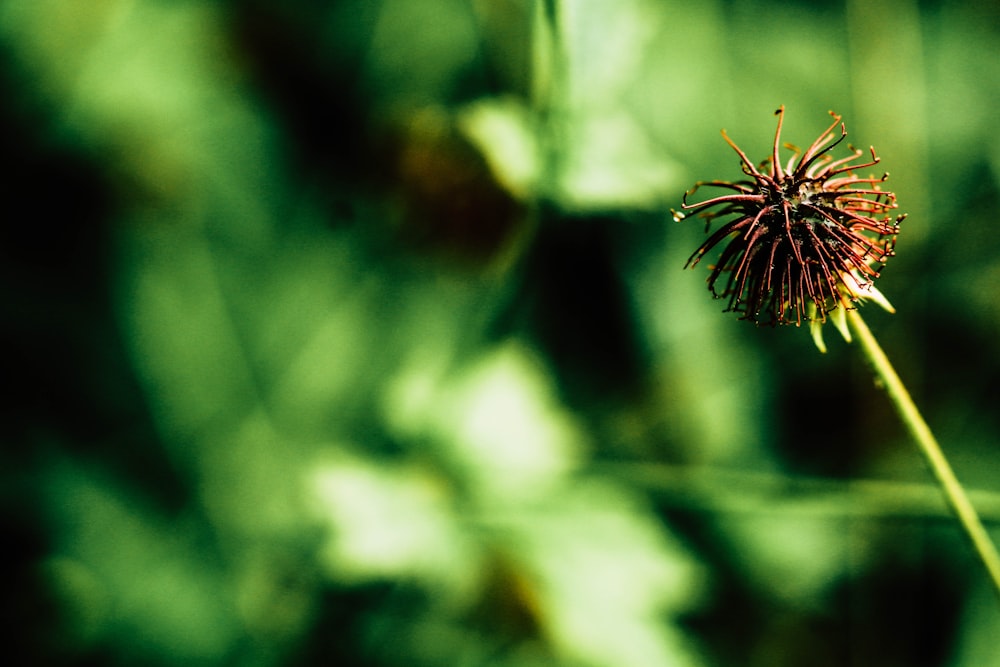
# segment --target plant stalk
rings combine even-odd
[[[948,503],[968,537],[991,578],[996,593],[1000,597],[1000,555],[985,528],[979,516],[953,471],[936,439],[886,355],[858,311],[848,310],[847,318],[877,376],[884,384],[884,388],[903,422],[914,438],[926,462],[935,476]]]

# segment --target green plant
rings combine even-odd
[[[948,503],[984,565],[998,595],[1000,591],[1000,556],[940,447],[908,391],[858,311],[859,302],[872,299],[891,311],[891,304],[873,284],[886,260],[893,255],[894,242],[905,215],[892,216],[890,211],[897,208],[895,195],[880,188],[889,175],[862,177],[854,172],[880,163],[873,147],[869,163],[850,164],[864,153],[856,148],[849,157],[834,159],[829,152],[848,136],[840,116],[832,113],[835,121],[804,152],[792,145],[793,156],[784,164],[779,154],[784,106],[779,108],[772,155],[757,167],[723,130],[723,137],[738,154],[748,181],[700,181],[685,196],[682,208],[705,220],[707,233],[716,218],[728,219],[691,255],[686,266],[694,268],[714,246],[724,245],[706,282],[716,298],[729,298],[726,310],[738,312],[743,319],[775,325],[809,323],[818,349],[826,352],[820,326],[830,316],[849,343],[852,330],[860,340],[862,350],[939,484]],[[686,197],[705,184],[735,192],[689,205]],[[684,213],[674,211],[674,220],[684,220]],[[834,140],[834,128],[841,126],[840,137]],[[724,277],[724,287],[715,286]]]

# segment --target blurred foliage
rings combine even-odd
[[[0,6],[0,148],[9,167],[2,180],[6,425],[1,494],[8,587],[3,606],[7,664],[648,666],[653,665],[996,665],[1000,616],[985,579],[863,363],[837,340],[820,356],[804,330],[755,328],[717,311],[700,274],[680,270],[703,231],[695,221],[675,225],[668,213],[695,179],[735,177],[739,164],[717,133],[722,126],[754,157],[766,155],[778,104],[788,106],[785,137],[813,138],[835,108],[859,145],[876,145],[908,219],[880,286],[899,311],[869,317],[992,526],[999,518],[1000,240],[986,233],[1000,211],[1000,143],[994,130],[1000,99],[1000,10],[986,2],[809,3],[648,0],[340,0],[329,2],[246,0],[5,0]]]

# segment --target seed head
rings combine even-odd
[[[825,321],[827,314],[841,307],[848,308],[862,298],[883,298],[871,284],[892,254],[899,225],[906,215],[891,215],[897,206],[894,194],[880,189],[888,174],[870,178],[856,175],[854,171],[871,167],[880,161],[871,147],[870,160],[855,163],[865,152],[855,149],[846,157],[835,159],[829,153],[848,136],[840,116],[830,112],[834,122],[804,151],[780,140],[784,106],[777,110],[778,121],[771,156],[756,167],[723,130],[723,139],[740,155],[742,170],[750,178],[739,181],[701,181],[685,194],[682,209],[705,219],[708,234],[715,218],[728,218],[688,259],[686,267],[695,267],[709,250],[723,246],[706,282],[716,298],[729,298],[727,309],[758,324],[800,324],[804,321]],[[733,192],[688,205],[687,198],[704,185]],[[780,146],[793,152],[784,164],[779,156]],[[683,219],[686,214],[674,211],[675,220]]]

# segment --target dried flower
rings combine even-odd
[[[692,255],[685,266],[694,267],[710,249],[725,242],[706,282],[716,298],[729,297],[727,310],[739,313],[744,318],[759,324],[800,324],[804,321],[822,322],[839,308],[849,308],[860,299],[870,298],[889,305],[872,284],[892,252],[903,215],[893,217],[889,212],[897,207],[894,194],[880,189],[888,174],[877,177],[858,177],[853,171],[874,166],[880,161],[872,147],[870,161],[852,165],[864,152],[852,148],[852,156],[835,159],[828,153],[847,136],[840,116],[830,112],[835,121],[804,151],[790,144],[783,145],[794,153],[784,165],[778,157],[784,106],[775,111],[778,118],[772,155],[757,167],[723,130],[723,138],[740,156],[743,172],[751,179],[733,182],[715,180],[700,182],[684,196],[683,208],[706,220],[706,234],[717,217],[734,216],[713,233]],[[704,185],[735,191],[694,204],[687,204],[687,197]],[[674,212],[676,221],[685,217],[683,213]],[[835,128],[840,125],[840,137],[835,139]]]

